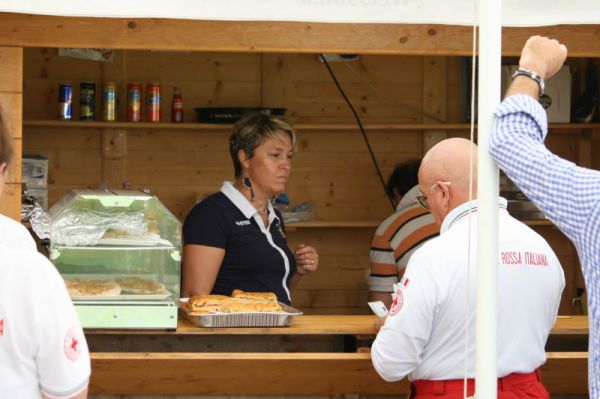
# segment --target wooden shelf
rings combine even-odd
[[[130,129],[184,130],[231,130],[232,125],[226,124],[186,123],[152,122],[129,122],[85,121],[73,120],[69,121],[53,120],[24,120],[22,125],[34,127],[88,128],[103,129],[109,128]],[[471,125],[464,123],[428,124],[407,123],[409,124],[365,124],[365,130],[374,131],[384,130],[388,131],[463,130],[469,130]],[[358,130],[358,126],[354,124],[312,124],[300,123],[292,125],[296,130],[303,131],[325,130],[333,132],[338,131],[342,132]],[[550,124],[549,129],[563,133],[578,133],[578,130],[587,129],[600,129],[600,123],[575,123],[571,124],[565,123],[563,124]]]
[[[286,223],[286,229],[290,230],[294,230],[298,228],[342,228],[376,228],[382,221],[335,221],[315,220],[310,221]]]
[[[378,221],[373,220],[367,221],[340,221],[312,220],[314,221],[296,222],[286,223],[286,229],[291,231],[297,229],[342,228],[374,228],[378,227],[382,220]],[[544,219],[542,220],[525,220],[522,222],[529,226],[553,226],[553,223],[549,220]]]
[[[111,129],[109,128],[128,129],[146,129],[169,130],[223,130],[230,131],[232,125],[218,124],[184,123],[156,122],[127,122],[89,121],[77,121],[73,120],[69,121],[53,120],[23,120],[23,126],[43,127],[78,128]]]

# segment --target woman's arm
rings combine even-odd
[[[205,294],[209,294],[212,290],[225,255],[225,249],[201,245],[189,244],[184,246],[183,261],[183,283],[181,297],[188,297],[192,295]]]

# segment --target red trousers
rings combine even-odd
[[[534,372],[525,374],[513,373],[509,375],[498,379],[498,399],[549,399],[549,394],[541,382],[541,373],[539,369]],[[414,399],[463,399],[464,387],[464,381],[462,380],[447,380],[443,381],[423,380],[419,380],[411,382],[411,393],[409,398]],[[472,378],[467,381],[467,396],[472,396],[474,393],[475,384]]]

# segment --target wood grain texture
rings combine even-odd
[[[108,353],[92,353],[92,374],[90,385],[90,394],[142,395],[147,394],[158,395],[320,395],[343,394],[398,395],[408,393],[408,380],[391,383],[384,382],[373,369],[370,354],[365,352],[351,353]],[[585,394],[587,390],[587,353],[583,352],[547,353],[548,359],[543,368],[543,381],[550,394]]]
[[[44,16],[9,13],[1,13],[0,18],[0,45],[31,47],[53,47],[184,50],[209,51],[224,51],[317,53],[322,52],[388,54],[466,55],[471,54],[472,28],[465,26],[453,26],[426,24],[337,24],[293,22],[198,21],[186,20],[133,18],[129,19]],[[503,28],[502,51],[504,55],[518,55],[526,39],[533,34],[538,34],[558,38],[567,45],[571,56],[597,56],[600,52],[600,31],[596,25],[564,25],[532,28]]]

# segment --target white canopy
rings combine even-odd
[[[7,12],[63,16],[132,18],[159,18],[244,21],[291,21],[341,23],[424,23],[454,25],[472,25],[475,13],[473,0],[452,0],[448,1],[430,0],[170,0],[166,1],[150,0],[88,0],[84,1],[46,0],[0,0],[0,11]],[[504,0],[502,12],[502,26],[542,26],[564,24],[600,24],[600,0],[576,0],[572,1],[556,0]]]

